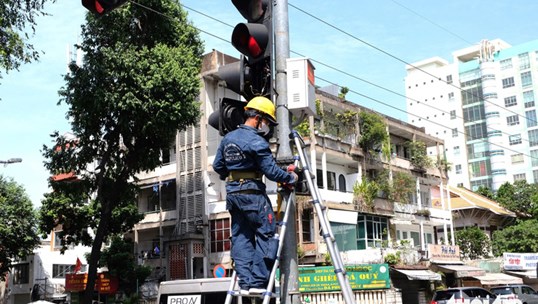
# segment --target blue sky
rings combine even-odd
[[[453,0],[449,1],[401,0],[358,1],[354,0],[329,1],[309,0],[289,0],[289,17],[291,57],[307,56],[315,61],[317,85],[324,86],[330,84],[322,79],[350,88],[347,99],[387,115],[406,121],[405,98],[367,84],[358,79],[363,79],[404,95],[405,62],[410,63],[438,55],[450,61],[452,52],[487,39],[500,38],[513,45],[537,39],[538,18],[534,16],[538,8],[538,1],[481,0]],[[23,163],[0,166],[0,174],[13,178],[24,187],[35,205],[39,206],[43,193],[48,191],[47,179],[49,175],[43,166],[43,158],[40,151],[44,144],[50,144],[49,134],[56,130],[62,133],[69,131],[69,125],[65,117],[66,107],[57,105],[59,98],[57,92],[64,84],[62,75],[66,73],[67,47],[76,43],[86,11],[78,0],[59,0],[48,4],[45,9],[51,16],[39,18],[36,33],[31,41],[37,49],[43,51],[40,61],[22,66],[19,71],[12,71],[0,80],[0,161],[19,156]],[[230,1],[200,0],[183,0],[183,4],[195,26],[205,32],[229,40],[233,28],[193,11],[199,11],[232,26],[244,20]],[[201,32],[207,53],[214,49],[239,57],[239,53],[228,43]],[[333,26],[328,25],[296,9],[301,9]],[[359,95],[355,92],[383,102],[386,106]]]

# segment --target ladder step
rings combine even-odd
[[[266,296],[267,295],[271,298],[276,298],[281,296],[278,293],[268,292],[267,291],[263,293],[254,293],[252,294],[247,291],[231,290],[233,291],[228,291],[228,295],[229,294],[236,297],[240,297],[257,298],[262,298]]]

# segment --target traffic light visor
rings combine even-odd
[[[268,0],[231,0],[234,5],[244,18],[248,20],[248,22],[258,22],[264,15],[268,4]]]

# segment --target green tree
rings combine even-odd
[[[361,135],[359,140],[359,144],[365,152],[369,152],[372,150],[380,150],[383,143],[387,140],[388,134],[386,128],[385,122],[381,116],[375,113],[366,111],[360,111],[359,116],[359,126]]]
[[[487,187],[483,186],[479,186],[479,188],[474,192],[481,195],[489,199],[494,200],[496,199],[495,194]]]
[[[45,15],[43,11],[44,5],[48,0],[2,0],[0,4],[0,68],[6,72],[19,68],[21,64],[30,62],[39,58],[39,54],[28,41],[30,36],[27,30],[31,30],[32,36],[35,32],[36,16]],[[2,75],[0,72],[0,79]]]
[[[36,215],[32,204],[23,187],[19,185],[12,179],[0,175],[0,281],[5,280],[5,275],[11,266],[13,261],[23,259],[28,255],[32,254],[34,249],[38,246],[40,242],[36,227]]]
[[[426,169],[432,167],[433,161],[427,154],[427,148],[425,143],[421,141],[414,141],[406,143],[409,149],[410,157],[410,161],[412,165],[416,168],[421,169]]]
[[[142,284],[151,272],[151,268],[148,266],[138,265],[137,260],[133,253],[134,249],[132,241],[128,240],[124,240],[121,236],[116,235],[111,238],[110,246],[103,251],[100,258],[99,265],[101,267],[106,266],[109,270],[110,274],[117,277],[119,280],[119,290],[123,292],[128,296],[137,290],[138,285]]]
[[[500,186],[496,194],[496,198],[500,205],[516,213],[521,218],[538,217],[538,186],[535,184],[529,184],[524,180],[519,180],[511,184],[507,182]]]
[[[513,226],[506,227],[502,230],[495,231],[493,235],[492,249],[494,256],[499,256],[506,252],[538,252],[538,219],[529,219],[527,220],[520,220]]]
[[[129,3],[99,18],[87,13],[86,22],[82,27],[82,43],[77,47],[84,52],[83,66],[70,63],[70,73],[65,76],[66,85],[60,91],[61,101],[69,106],[67,114],[72,126],[73,139],[53,133],[54,144],[50,147],[44,146],[43,153],[46,159],[46,166],[53,174],[74,173],[77,179],[51,181],[52,192],[43,200],[41,229],[46,232],[57,225],[62,225],[62,246],[79,243],[92,246],[89,262],[88,280],[83,303],[91,302],[97,267],[102,245],[110,236],[128,231],[141,217],[138,213],[136,199],[137,188],[132,183],[140,172],[152,170],[161,165],[161,151],[169,149],[177,131],[199,122],[200,106],[196,100],[200,89],[199,77],[203,47],[197,31],[190,25],[184,12],[178,2],[171,0],[142,0],[136,5]],[[95,231],[90,235],[85,228],[90,228]]]
[[[460,253],[463,258],[472,259],[476,259],[488,256],[491,245],[490,241],[487,235],[481,230],[478,227],[474,226],[472,227],[467,227],[462,230],[456,232],[455,237],[456,243],[460,249]]]

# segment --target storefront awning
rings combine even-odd
[[[512,276],[516,276],[522,278],[532,279],[536,279],[537,278],[537,274],[535,270],[521,271],[510,271],[504,270],[505,273]]]
[[[333,209],[329,209],[328,212],[328,218],[330,222],[342,223],[346,224],[350,224],[357,225],[358,213],[359,212],[342,210]]]
[[[409,280],[415,280],[436,281],[440,281],[441,279],[441,275],[430,270],[421,270],[397,269],[393,269],[405,275],[406,275]]]
[[[436,265],[442,272],[453,273],[454,273],[456,278],[470,277],[483,276],[487,273],[486,272],[485,270],[481,268],[465,265]]]
[[[487,273],[483,276],[472,276],[477,279],[481,282],[482,285],[491,285],[512,284],[523,284],[523,280],[521,278],[513,276],[503,273]]]

